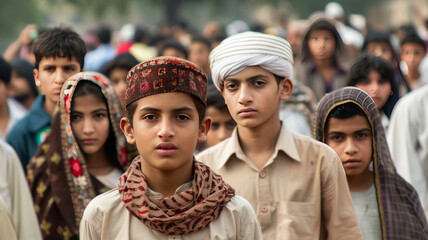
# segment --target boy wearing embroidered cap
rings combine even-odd
[[[338,157],[329,147],[310,138],[289,131],[279,118],[280,101],[288,99],[293,89],[292,81],[293,63],[292,53],[289,43],[281,38],[261,33],[247,32],[229,37],[210,53],[210,59],[212,74],[214,83],[221,92],[232,116],[237,123],[237,127],[230,138],[199,154],[197,158],[211,167],[236,189],[237,193],[249,200],[257,213],[263,232],[263,239],[361,239],[361,234],[346,182],[345,174]]]
[[[197,142],[205,141],[211,122],[208,118],[204,119],[206,104],[207,78],[201,69],[192,63],[183,59],[170,57],[161,57],[138,64],[128,73],[125,97],[127,117],[121,119],[121,128],[130,144],[135,144],[140,154],[133,162],[127,171],[119,180],[118,188],[97,197],[86,208],[80,227],[80,239],[131,239],[140,236],[150,239],[262,239],[261,230],[252,206],[243,198],[235,195],[235,190],[226,183],[206,165],[196,160],[193,155]]]

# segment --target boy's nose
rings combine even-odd
[[[248,90],[249,89],[245,87],[241,87],[239,94],[239,97],[238,102],[241,104],[246,105],[252,101],[252,99],[251,95]]]
[[[67,77],[63,70],[60,69],[56,71],[55,80],[54,79],[55,83],[59,84],[63,84],[67,78]]]
[[[165,119],[161,121],[160,126],[158,133],[158,137],[163,138],[172,138],[170,137],[174,136],[174,132],[171,121],[166,119]]]
[[[349,139],[346,142],[345,153],[349,155],[351,155],[355,154],[358,150],[357,146],[356,145],[353,140]]]

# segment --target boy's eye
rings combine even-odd
[[[232,90],[236,89],[237,85],[234,83],[228,83],[227,82],[226,87],[228,90]]]
[[[231,121],[227,122],[227,123],[226,127],[231,130],[232,130],[236,127],[236,123],[234,121]]]
[[[218,129],[219,127],[219,123],[217,122],[213,122],[211,128],[213,131]]]
[[[155,115],[153,114],[148,114],[146,115],[142,118],[150,121],[152,121],[157,119]]]
[[[189,116],[188,116],[184,114],[179,114],[178,116],[177,114],[177,119],[181,121],[182,121],[190,119]]]
[[[368,138],[368,134],[366,133],[358,133],[356,136],[356,138],[361,140],[366,138],[367,136]]]
[[[45,68],[45,70],[50,72],[55,71],[55,67],[49,67]]]
[[[330,138],[332,141],[338,142],[343,140],[343,136],[339,135],[331,135]]]
[[[258,80],[254,82],[254,85],[258,87],[262,86],[266,83],[264,81]]]

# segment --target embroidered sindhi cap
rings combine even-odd
[[[255,32],[244,32],[229,37],[222,41],[209,55],[212,78],[215,85],[218,89],[222,82],[229,76],[236,74],[250,66],[259,66],[268,71],[278,76],[292,79],[293,69],[293,57],[290,44],[283,38],[267,34]]]
[[[162,56],[151,60],[140,63],[132,68],[128,73],[126,81],[127,85],[125,97],[126,106],[138,100],[138,99],[152,95],[171,92],[182,92],[190,94],[198,99],[206,106],[207,94],[207,76],[200,67],[189,61],[179,58]]]

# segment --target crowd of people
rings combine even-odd
[[[125,24],[115,35],[109,26],[104,25],[81,36],[69,27],[41,27],[31,24],[25,27],[19,36],[0,56],[0,239],[223,239],[428,239],[428,70],[428,33],[410,24],[396,29],[361,27],[346,20],[344,11],[338,3],[331,2],[322,11],[303,19],[289,21],[286,26],[252,27],[242,21],[236,21],[225,27],[212,21],[199,33],[184,23],[160,26],[156,35],[134,24]]]

